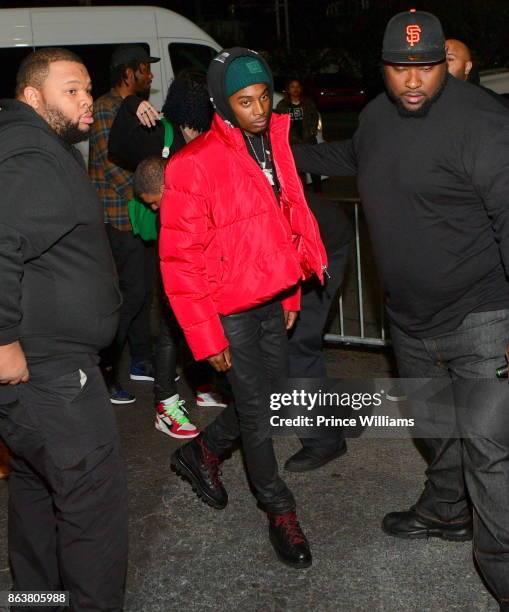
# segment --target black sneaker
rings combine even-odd
[[[312,562],[312,557],[308,542],[300,526],[295,512],[291,511],[284,514],[268,514],[269,520],[269,537],[272,545],[280,561],[289,566],[295,568],[306,568],[311,566]]]
[[[132,380],[144,382],[153,382],[155,377],[154,367],[151,361],[132,361],[130,369],[130,379]]]
[[[131,393],[124,389],[117,383],[108,385],[108,390],[110,397],[111,403],[116,404],[128,404],[136,402],[136,397]]]
[[[171,465],[179,475],[190,482],[193,489],[204,502],[217,509],[224,509],[228,502],[228,495],[220,479],[220,469],[221,459],[209,450],[200,435],[191,442],[186,444],[175,451],[171,458]]]

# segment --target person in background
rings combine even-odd
[[[103,205],[104,219],[118,274],[123,300],[117,333],[111,346],[103,352],[101,365],[109,390],[112,403],[125,404],[135,402],[135,396],[120,385],[119,378],[119,366],[122,353],[128,341],[131,355],[130,379],[140,381],[154,381],[150,327],[150,313],[152,302],[152,292],[155,276],[155,250],[153,242],[144,242],[140,237],[133,234],[128,212],[128,203],[132,196],[132,173],[119,166],[108,153],[108,140],[111,127],[124,98],[132,94],[141,99],[148,98],[153,77],[150,66],[160,59],[149,55],[142,45],[119,45],[113,52],[110,63],[111,90],[94,102],[94,123],[91,130],[89,161],[89,173]]]
[[[109,156],[115,159],[124,169],[134,172],[140,162],[149,157],[158,156],[169,159],[189,142],[201,133],[209,129],[213,110],[207,92],[205,75],[190,71],[179,74],[171,83],[161,112],[152,105],[149,100],[140,100],[139,96],[133,94],[126,96],[120,105],[109,134],[108,149]],[[165,127],[161,119],[162,117],[173,126],[173,137],[171,145],[165,151],[164,142]]]
[[[293,78],[288,80],[285,87],[284,98],[280,101],[276,107],[276,112],[283,114],[288,113],[291,119],[290,128],[290,144],[316,144],[319,121],[319,113],[312,99],[304,96],[302,83],[299,79]],[[313,189],[316,193],[321,192],[321,179],[320,175],[311,174]],[[304,173],[301,177],[305,186],[306,177]]]
[[[459,80],[468,81],[473,67],[473,63],[470,49],[460,40],[450,38],[445,41],[447,70],[450,74]]]
[[[480,79],[477,64],[474,60],[470,50],[462,41],[455,39],[446,39],[446,60],[448,73],[458,79],[479,87],[508,109],[509,109],[509,100],[505,97],[486,87],[480,84]]]
[[[155,428],[165,434],[178,439],[188,439],[196,437],[199,433],[199,429],[190,422],[184,406],[184,400],[180,399],[177,386],[177,352],[179,328],[172,311],[162,291],[161,296],[159,329],[156,345],[154,393],[155,407]],[[155,213],[159,211],[163,190],[164,171],[167,160],[160,156],[146,158],[139,163],[134,174],[133,186],[135,194],[145,203],[137,205],[146,205]]]
[[[149,101],[140,101],[136,95],[128,96],[123,100],[111,128],[108,146],[110,155],[115,157],[120,165],[135,173],[138,186],[134,192],[144,194],[142,200],[147,203],[147,196],[157,211],[163,182],[159,165],[168,160],[199,134],[209,129],[213,110],[209,98],[204,75],[196,72],[186,72],[178,75],[168,89],[161,115]],[[156,343],[154,381],[154,394],[156,409],[156,428],[170,435],[177,432],[166,427],[169,420],[174,420],[174,428],[179,428],[179,422],[186,419],[183,401],[179,396],[176,382],[178,349],[182,342],[182,334],[167,300],[162,299],[160,325]],[[197,404],[225,408],[226,404],[219,394],[204,386],[196,389]],[[212,369],[208,364],[200,364],[199,372],[193,376],[204,381],[211,377]],[[164,142],[170,130],[170,139]],[[148,186],[153,191],[147,192]],[[162,160],[158,166],[157,159]]]
[[[353,236],[352,224],[339,204],[326,199],[322,195],[306,192],[307,202],[317,221],[327,253],[328,261],[328,272],[323,287],[315,277],[302,284],[301,310],[295,326],[289,333],[289,363],[288,376],[292,378],[325,378],[327,374],[326,364],[323,349],[323,333],[333,300],[342,284],[351,250],[351,243]],[[285,464],[285,470],[293,472],[301,472],[314,470],[345,454],[347,447],[342,428],[331,428],[331,432],[316,438],[300,438],[303,447],[288,459]]]

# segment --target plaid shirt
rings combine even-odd
[[[123,231],[128,231],[132,230],[128,212],[127,202],[133,197],[132,190],[132,173],[112,163],[108,158],[108,142],[110,130],[115,117],[123,99],[111,90],[99,98],[94,103],[94,122],[90,133],[89,168],[90,177],[96,188],[104,208],[104,221],[116,228]]]

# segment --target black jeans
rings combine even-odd
[[[176,370],[179,345],[182,339],[182,332],[180,327],[171,308],[166,299],[162,299],[159,331],[156,342],[155,361],[154,396],[156,404],[178,393],[176,381],[175,380],[177,374]]]
[[[332,303],[343,281],[346,267],[352,246],[348,244],[329,257],[329,267],[330,278],[326,278],[326,282],[323,287],[315,277],[304,283],[302,289],[301,310],[296,324],[289,337],[289,378],[323,378],[327,376],[325,360],[323,349],[323,332]],[[303,446],[326,454],[333,451],[344,442],[344,436],[341,428],[334,428],[330,435],[318,438],[300,438]]]
[[[232,367],[227,376],[232,388],[235,402],[229,405],[203,432],[204,441],[211,451],[219,456],[230,450],[240,434],[249,479],[261,506],[268,512],[282,514],[295,509],[295,501],[291,492],[278,474],[278,466],[269,432],[269,406],[266,400],[271,380],[287,376],[287,340],[282,309],[280,302],[271,302],[244,312],[220,317],[229,342],[232,359]]]
[[[424,517],[451,523],[462,523],[470,517],[467,490],[472,502],[474,523],[474,553],[485,578],[499,600],[509,602],[509,513],[507,509],[509,497],[509,440],[500,427],[501,437],[466,437],[462,439],[422,439],[431,460],[426,472],[427,480],[424,490],[416,505],[416,511]],[[472,379],[493,378],[497,367],[505,362],[505,351],[509,338],[509,309],[489,312],[471,313],[455,331],[424,339],[412,338],[392,325],[391,334],[400,376],[404,378],[451,378],[455,400],[462,394],[461,414],[457,414],[459,427],[479,436],[485,421],[506,423],[509,403],[509,384],[488,384]]]
[[[200,385],[212,384],[215,380],[213,368],[205,361],[195,362],[187,345],[183,333],[167,300],[164,296],[161,300],[161,310],[158,334],[156,344],[155,357],[154,399],[156,404],[178,393],[178,387],[175,379],[177,375],[177,363],[179,355],[179,349],[182,349],[183,357],[188,357],[189,363],[184,358],[186,380],[193,391]]]
[[[69,590],[72,611],[118,611],[122,610],[127,562],[127,489],[125,467],[119,452],[119,444],[114,415],[99,368],[84,366],[81,371],[76,371],[48,380],[31,381],[19,386],[19,400],[14,404],[0,406],[0,433],[12,453],[12,470],[9,482],[9,505],[8,516],[9,554],[15,590]]]
[[[130,231],[121,231],[106,223],[106,228],[117,270],[123,302],[119,315],[119,324],[117,333],[112,344],[102,355],[102,368],[113,367],[113,378],[118,378],[118,367],[121,355],[127,341],[128,341],[133,361],[151,360],[152,356],[150,325],[150,315],[152,303],[153,289],[155,283],[156,265],[155,247],[153,243],[147,243]]]

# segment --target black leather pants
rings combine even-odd
[[[269,406],[266,400],[271,380],[287,376],[287,340],[281,303],[274,301],[241,313],[221,317],[225,333],[229,341],[233,365],[227,375],[233,391],[235,403],[228,406],[204,432],[204,440],[211,451],[219,455],[229,450],[240,434],[249,479],[260,504],[267,512],[282,514],[296,508],[293,495],[279,475],[272,440],[269,436]]]

